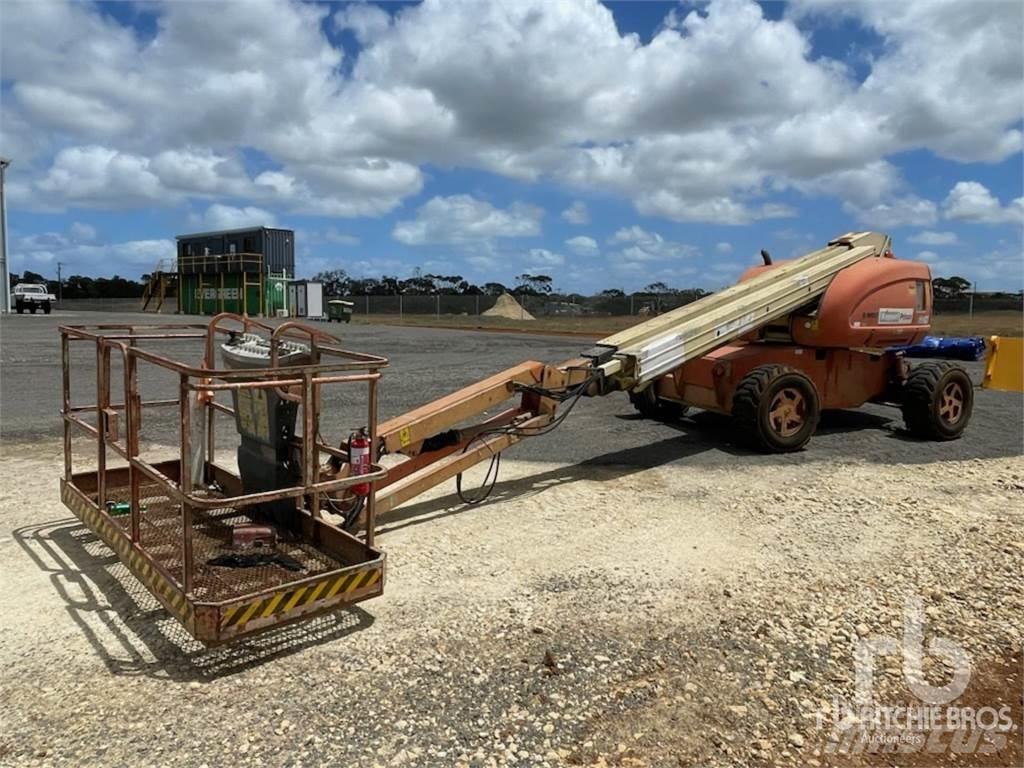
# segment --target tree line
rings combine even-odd
[[[312,279],[323,284],[326,295],[339,296],[412,295],[485,295],[496,296],[505,293],[520,296],[581,297],[579,293],[561,291],[554,286],[553,278],[549,275],[525,273],[516,276],[514,284],[508,285],[498,282],[488,282],[478,285],[467,280],[460,275],[423,274],[417,269],[411,278],[403,279],[392,276],[358,278],[350,276],[342,268],[317,273]],[[631,294],[617,288],[606,289],[596,295],[607,298],[619,298],[631,295],[644,295],[679,296],[691,301],[708,294],[700,288],[675,289],[662,282],[655,282]]]
[[[403,279],[393,276],[370,277],[358,278],[349,275],[341,268],[318,273],[311,279],[324,284],[325,294],[339,296],[392,295],[497,295],[505,293],[524,295],[549,295],[553,293],[553,279],[548,275],[524,273],[516,277],[516,285],[508,286],[499,282],[486,282],[479,285],[471,282],[459,275],[424,274],[418,269],[414,270],[413,276]]]
[[[417,268],[411,277],[404,279],[392,276],[358,278],[350,276],[342,268],[318,273],[312,279],[324,284],[325,295],[335,296],[398,295],[486,295],[495,296],[507,293],[517,296],[546,296],[570,299],[583,296],[574,292],[563,292],[555,288],[552,276],[543,274],[522,273],[514,278],[515,282],[509,286],[499,282],[473,283],[458,275],[423,274]],[[98,298],[140,298],[149,275],[144,273],[139,281],[115,275],[109,278],[72,275],[64,279],[59,292],[58,282],[30,270],[10,274],[11,288],[19,282],[45,284],[49,292],[67,299]],[[673,288],[662,282],[654,282],[637,291],[630,293],[618,288],[611,288],[600,291],[597,296],[610,299],[637,296],[677,297],[688,303],[710,293],[700,288]],[[931,280],[935,299],[961,299],[972,292],[972,283],[959,275],[946,278],[938,277]],[[1020,297],[1019,292],[986,292],[987,297]]]
[[[68,299],[140,298],[143,294],[145,282],[149,275],[142,275],[142,282],[119,276],[94,278],[80,275],[72,275],[63,279],[60,286],[57,280],[50,280],[30,270],[20,273],[10,273],[10,284],[12,288],[20,282],[42,284],[46,285],[49,293]]]

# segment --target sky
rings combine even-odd
[[[34,272],[137,277],[173,255],[176,234],[261,224],[295,229],[299,277],[338,267],[356,276],[434,273],[513,284],[516,274],[548,274],[561,291],[636,290],[655,281],[714,290],[730,283],[767,248],[776,258],[800,255],[849,230],[881,230],[893,236],[897,256],[927,261],[935,276],[962,275],[986,291],[1024,288],[1024,5],[1017,0],[839,0],[655,2],[425,0],[422,4],[316,4],[278,0],[111,3],[5,0],[0,6],[0,152],[12,160],[7,177],[10,270]]]

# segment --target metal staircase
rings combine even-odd
[[[142,298],[142,312],[161,312],[165,301],[169,298],[176,298],[178,286],[178,274],[175,261],[166,259],[158,262],[154,269],[150,274],[145,286]]]

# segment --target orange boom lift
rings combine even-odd
[[[61,484],[63,501],[109,545],[164,606],[196,637],[212,646],[382,594],[386,557],[374,544],[378,517],[451,477],[463,501],[477,504],[493,489],[502,452],[519,441],[558,428],[581,398],[624,392],[641,415],[661,419],[677,418],[690,406],[731,414],[743,435],[759,450],[783,452],[801,449],[813,435],[823,408],[855,408],[869,401],[901,407],[908,431],[924,439],[947,440],[960,436],[970,419],[974,388],[965,370],[956,364],[927,362],[910,369],[901,354],[886,349],[919,341],[929,331],[932,299],[928,266],[894,258],[887,235],[856,231],[796,260],[753,267],[734,286],[606,338],[562,364],[528,361],[378,425],[376,389],[386,359],[342,349],[333,336],[291,321],[274,328],[247,318],[221,314],[207,326],[61,327],[64,368],[65,475]],[[320,431],[322,389],[328,386],[366,386],[367,425],[336,445],[324,441]],[[144,408],[176,408],[180,456],[157,462],[139,449]],[[70,344],[79,340],[96,344],[98,403],[81,407],[70,403]],[[143,365],[160,367],[178,377],[178,397],[144,402],[137,370]],[[236,472],[216,461],[215,415],[233,416],[241,438]],[[146,349],[151,342],[202,339],[205,351],[201,364],[192,367]],[[71,432],[77,428],[97,439],[97,469],[78,473],[72,465]],[[462,472],[482,461],[491,462],[484,484],[469,496],[462,491]],[[111,399],[111,355],[123,361],[123,403]],[[108,450],[120,455],[123,466],[107,468]],[[218,341],[224,368],[215,359]]]

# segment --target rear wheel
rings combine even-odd
[[[19,315],[24,313],[24,306],[21,302],[17,302],[16,305],[16,311]]]
[[[43,310],[46,315],[50,314],[52,309],[51,304],[48,302],[43,304]]]
[[[32,302],[29,306],[30,313],[34,315],[36,312],[37,306],[35,302]]]
[[[767,452],[791,452],[803,448],[815,431],[820,417],[820,404],[815,385],[805,374],[783,365],[765,365],[752,370],[739,384],[734,395],[732,413],[742,435],[753,443],[757,449]]]
[[[634,408],[645,418],[663,421],[672,421],[681,418],[688,409],[684,404],[657,397],[655,385],[653,383],[641,392],[629,392],[629,399]]]
[[[903,391],[902,412],[906,428],[914,436],[925,439],[945,441],[959,438],[969,422],[973,407],[973,384],[965,369],[958,365],[947,362],[927,362],[914,367],[908,376]]]

